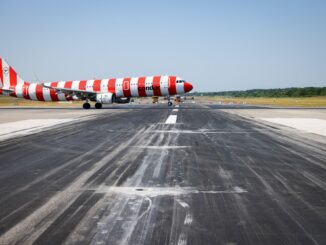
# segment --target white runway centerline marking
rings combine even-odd
[[[177,115],[170,115],[167,119],[165,123],[166,124],[175,124],[177,120]]]
[[[173,109],[173,112],[178,112],[178,109]]]

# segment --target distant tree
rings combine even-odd
[[[199,93],[195,92],[189,94],[193,96],[198,96],[202,94],[204,95],[213,96],[237,97],[275,97],[273,98],[282,97],[301,97],[322,96],[326,96],[326,87],[311,87],[297,88],[293,87],[295,88],[273,89],[256,89],[241,91],[229,91],[213,92]]]

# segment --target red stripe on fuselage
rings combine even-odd
[[[156,96],[160,96],[162,95],[160,89],[160,82],[161,76],[154,76],[153,81],[153,86],[152,84],[153,90],[153,95]]]
[[[37,85],[36,88],[35,92],[36,94],[37,100],[40,101],[44,101],[43,91],[43,87],[39,85]]]
[[[146,97],[146,92],[145,83],[146,77],[139,77],[138,82],[138,93],[140,97]]]
[[[71,89],[72,85],[72,81],[66,81],[64,85],[64,88]]]
[[[93,91],[96,92],[100,92],[101,88],[100,85],[101,87],[101,80],[95,80],[93,84]]]
[[[130,82],[131,78],[124,78],[123,81],[123,85],[122,83],[123,89],[123,93],[125,97],[131,97],[130,84]]]
[[[79,88],[77,89],[82,90],[86,90],[86,85],[87,81],[85,80],[81,80],[79,83]]]
[[[175,95],[177,93],[176,88],[176,77],[174,76],[170,76],[169,79],[169,85],[168,89],[169,91],[169,95]]]
[[[108,92],[115,94],[116,92],[115,88],[116,84],[116,79],[110,79],[108,82]]]
[[[16,72],[11,68],[13,67],[9,67],[10,79],[10,88],[14,88],[17,84],[17,76]]]
[[[64,85],[64,88],[71,89],[72,85],[72,81],[66,81]],[[69,101],[73,100],[71,96],[69,94],[65,94],[65,97],[67,101]]]
[[[25,82],[24,81],[23,89],[22,94],[23,92],[23,96],[24,98],[29,100],[30,98],[29,92],[29,88],[30,84]]]
[[[54,89],[50,89],[50,96],[52,101],[59,101],[57,93]],[[52,87],[57,87],[58,83],[59,82],[53,82],[49,85]]]
[[[17,73],[11,68],[13,67],[9,67],[10,79],[10,88],[15,90],[15,86],[17,85]],[[14,92],[9,94],[11,95],[9,96],[16,97],[16,92]]]

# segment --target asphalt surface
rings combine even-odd
[[[169,108],[165,105],[141,106],[108,109],[85,120],[69,123],[36,134],[0,141],[0,244],[196,244],[326,244],[326,143],[319,142],[232,114],[221,111],[218,106],[210,107],[194,104],[183,104],[178,108]],[[170,115],[177,115],[177,124],[164,124]]]

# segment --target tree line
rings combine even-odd
[[[196,96],[200,95],[213,96],[237,97],[303,97],[322,96],[326,96],[326,87],[308,87],[300,88],[294,87],[294,88],[272,89],[255,89],[240,91],[232,91],[210,92],[202,92],[204,93],[196,92],[192,93],[192,95]]]

